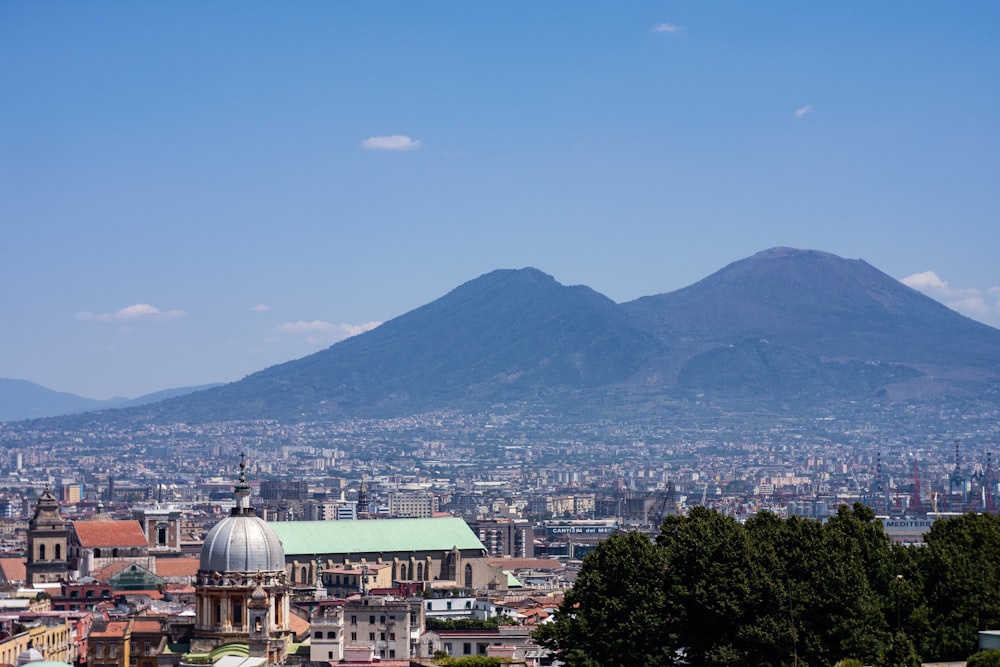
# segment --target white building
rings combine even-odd
[[[364,596],[342,601],[323,602],[315,608],[311,619],[310,662],[338,662],[361,647],[371,650],[374,656],[382,660],[404,660],[417,655],[423,626],[423,612],[419,599],[412,602],[388,596]]]

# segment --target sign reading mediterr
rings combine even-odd
[[[613,534],[617,529],[613,526],[554,526],[552,527],[547,527],[546,531],[551,534]]]

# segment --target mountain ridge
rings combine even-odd
[[[137,406],[160,401],[165,399],[221,385],[216,383],[197,386],[173,388],[150,393],[134,398],[116,397],[109,399],[95,399],[79,396],[72,393],[53,390],[28,380],[9,378],[0,378],[0,422],[53,417],[99,410]]]
[[[359,416],[397,416],[435,409],[475,410],[490,405],[515,402],[545,410],[598,414],[650,408],[668,402],[735,401],[742,409],[756,405],[801,410],[836,401],[1000,400],[1000,331],[968,319],[885,274],[863,260],[848,260],[822,251],[773,248],[732,263],[688,287],[619,304],[585,285],[565,286],[537,268],[498,269],[466,282],[439,298],[317,353],[258,371],[237,382],[143,406],[106,412],[101,418],[141,421],[196,421],[259,419],[302,421]]]

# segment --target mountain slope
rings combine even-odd
[[[90,411],[122,407],[139,406],[213,387],[217,384],[170,389],[144,395],[134,399],[120,398],[101,400],[82,397],[66,392],[59,392],[25,380],[0,378],[0,421],[14,421],[83,413]]]
[[[825,395],[897,386],[899,397],[955,392],[970,394],[989,389],[1000,372],[1000,331],[966,318],[881,272],[861,260],[849,260],[818,251],[774,248],[731,264],[694,285],[669,293],[642,298],[622,305],[640,327],[673,346],[674,355],[665,366],[681,387],[694,388],[712,386],[734,393],[786,386],[794,395],[794,385],[780,368],[784,365],[800,365],[806,360],[814,366],[809,382],[798,387],[799,393],[809,393],[808,385],[815,385]],[[825,375],[831,376],[828,381],[814,382]],[[734,364],[743,370],[730,372]],[[748,374],[750,365],[759,370]]]
[[[313,355],[260,371],[240,381],[193,396],[164,402],[146,413],[149,417],[173,419],[299,418],[303,415],[323,416],[394,413],[482,401],[535,400],[550,392],[598,387],[626,380],[647,359],[661,350],[653,337],[635,327],[617,304],[585,286],[563,287],[549,275],[530,269],[493,271],[463,285],[435,301]]]
[[[109,406],[110,402],[81,397],[67,392],[58,392],[28,381],[15,379],[0,378],[0,421],[10,421],[45,417],[90,411]]]
[[[984,355],[983,359],[996,360],[1000,349],[998,331],[958,314],[860,260],[849,260],[818,251],[774,248],[733,263],[693,285],[674,292],[642,298],[622,305],[645,328],[665,339],[726,340],[733,337],[766,336],[824,348],[826,354],[856,356],[870,352],[878,356],[889,355],[938,359],[958,352],[963,360],[970,350],[955,350],[956,337],[974,343],[973,353]]]

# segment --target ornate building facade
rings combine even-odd
[[[239,483],[235,487],[236,504],[231,514],[213,527],[206,537],[202,548],[196,583],[196,624],[191,646],[192,653],[207,653],[220,646],[233,643],[248,644],[253,657],[267,657],[269,663],[284,662],[291,633],[289,599],[285,573],[285,556],[279,538],[265,521],[258,517],[249,503],[251,489],[245,478],[245,463],[241,459]]]

